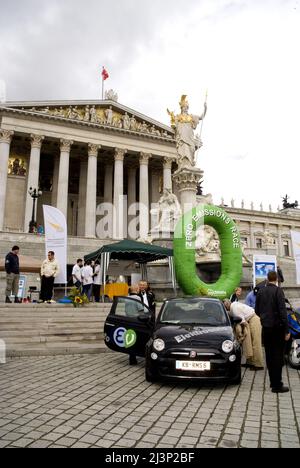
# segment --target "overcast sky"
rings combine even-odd
[[[249,207],[252,200],[258,205],[263,201],[266,208],[271,202],[276,208],[286,193],[300,201],[299,165],[300,151],[299,125],[300,95],[300,66],[299,55],[300,33],[300,0],[84,0],[0,0],[0,77],[6,84],[7,100],[97,99],[101,96],[100,67],[105,65],[111,77],[106,86],[117,90],[121,103],[168,124],[167,107],[179,111],[178,104],[181,94],[188,94],[191,113],[202,114],[206,88],[209,95],[208,100],[209,110],[203,128],[203,147],[199,153],[199,164],[205,172],[204,190],[213,194],[215,204],[224,196],[228,205],[233,197],[240,203],[243,198]]]

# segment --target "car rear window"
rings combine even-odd
[[[209,326],[216,327],[229,325],[228,317],[221,303],[200,299],[202,300],[192,300],[184,301],[182,300],[166,303],[159,319],[159,323],[180,324],[191,324],[201,326]]]

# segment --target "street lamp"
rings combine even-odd
[[[35,220],[35,211],[37,199],[42,196],[42,191],[38,189],[33,189],[31,186],[28,192],[31,197],[32,197],[33,201],[32,219],[31,220],[29,224],[29,233],[35,233],[37,228],[37,224]]]

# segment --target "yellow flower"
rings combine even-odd
[[[82,304],[83,302],[81,298],[79,297],[75,297],[75,303],[78,304]]]

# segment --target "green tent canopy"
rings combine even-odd
[[[147,280],[147,273],[146,264],[157,260],[168,259],[173,288],[176,295],[176,280],[174,264],[173,250],[162,247],[130,240],[125,240],[118,243],[107,245],[96,251],[87,255],[84,257],[85,261],[100,260],[101,266],[101,283],[105,286],[106,282],[106,278],[109,266],[111,260],[127,260],[141,264],[140,265],[143,279]]]
[[[100,249],[84,257],[85,261],[92,260],[99,260],[104,253],[110,253],[110,260],[131,260],[141,264],[143,264],[163,259],[170,257],[173,257],[173,250],[166,248],[143,243],[131,240],[125,240],[118,243],[108,245],[104,246]]]

